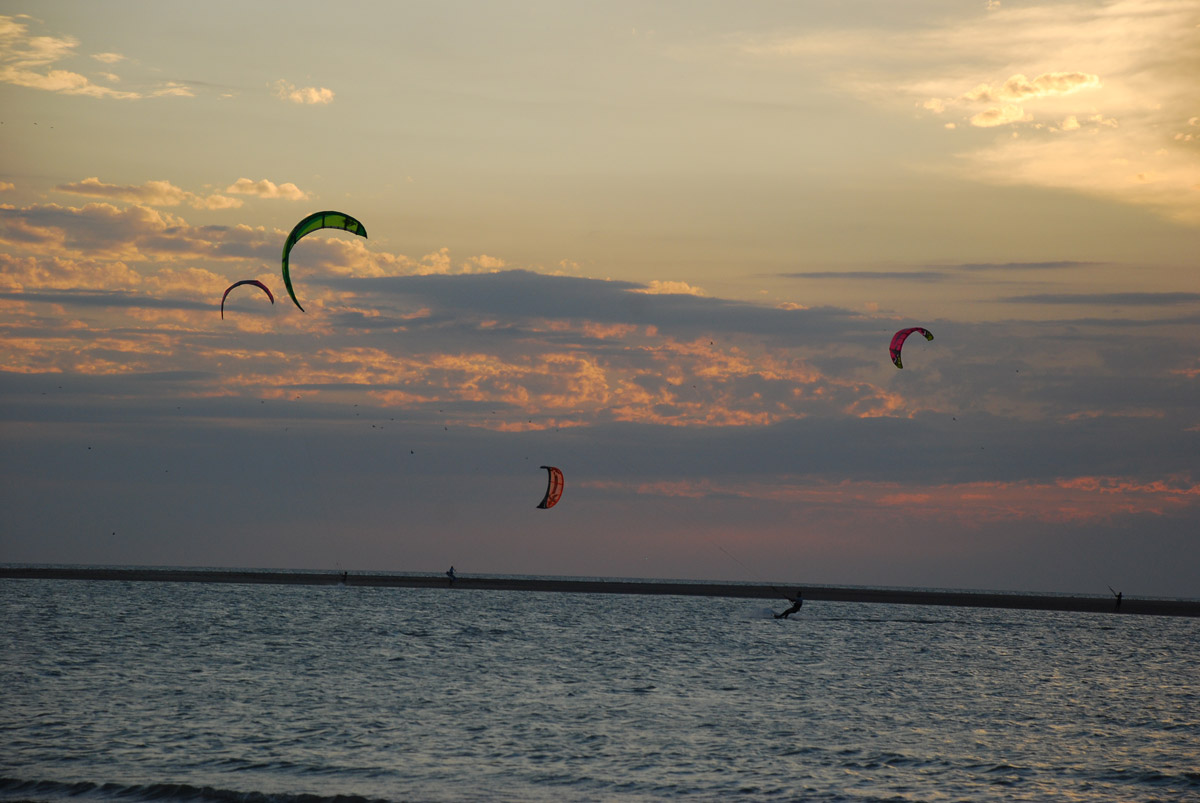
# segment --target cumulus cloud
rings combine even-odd
[[[266,179],[255,182],[247,178],[241,178],[225,189],[225,192],[236,194],[250,195],[261,198],[270,199],[297,200],[306,200],[311,196],[307,193],[301,190],[295,184],[290,182],[278,185]]]
[[[1021,74],[1016,74],[1000,85],[995,87],[988,84],[980,84],[962,97],[967,100],[994,103],[1018,102],[1055,95],[1065,95],[1085,89],[1101,87],[1099,76],[1080,72],[1042,73],[1031,81]]]
[[[223,262],[242,259],[277,260],[281,233],[247,226],[191,226],[183,219],[170,213],[139,204],[122,208],[109,203],[89,203],[80,208],[50,204],[37,204],[22,208],[0,205],[0,242],[16,249],[25,249],[44,255],[78,258],[83,254],[93,258],[117,259],[132,262],[152,259],[157,262],[204,259]]]
[[[79,43],[74,37],[33,36],[25,23],[11,16],[0,16],[0,82],[22,87],[66,94],[123,99],[139,98],[137,93],[120,91],[94,84],[84,75],[66,70],[52,68],[53,64],[73,54]]]
[[[129,290],[141,284],[141,276],[121,260],[67,259],[56,257],[16,257],[0,252],[0,286],[9,291],[66,290]]]
[[[174,186],[169,181],[159,180],[148,181],[141,185],[118,185],[102,183],[97,177],[90,177],[78,182],[57,185],[56,190],[76,195],[122,201],[150,206],[175,206],[183,203],[199,209],[217,209],[236,208],[242,205],[242,201],[215,194],[201,196]]]
[[[444,247],[415,259],[400,255],[373,253],[362,250],[360,257],[362,263],[354,271],[355,275],[380,277],[395,276],[421,276],[480,274],[493,273],[509,267],[505,260],[484,254],[464,258],[457,261],[451,256],[449,248]],[[351,241],[352,246],[362,244]]]
[[[1031,80],[1022,74],[1016,74],[1000,85],[980,84],[957,100],[972,103],[1001,104],[997,106],[991,106],[971,116],[969,120],[972,126],[987,128],[1032,121],[1034,116],[1018,104],[1050,97],[1068,95],[1084,89],[1092,89],[1101,87],[1099,76],[1080,72],[1057,72],[1042,74]],[[1080,126],[1075,115],[1069,115],[1060,130],[1077,130]],[[937,111],[943,111],[946,103],[939,101],[928,101],[924,107],[932,109],[931,103],[937,102],[941,107]]]
[[[1195,116],[1195,76],[1200,73],[1195,0],[1102,0],[989,8],[945,18],[945,23],[911,28],[888,36],[868,27],[730,39],[739,59],[779,60],[790,70],[802,65],[837,89],[907,116],[915,107],[948,129],[949,123],[1020,134],[982,144],[980,137],[955,137],[963,150],[942,169],[989,183],[1055,188],[1148,207],[1170,218],[1190,223],[1200,222],[1200,155],[1192,146],[1200,133],[1180,123]]]
[[[1001,107],[995,107],[989,108],[971,117],[969,122],[976,127],[995,127],[1012,123],[1033,120],[1032,115],[1016,105],[1007,104]]]
[[[334,97],[334,92],[328,88],[320,87],[298,87],[283,78],[271,84],[275,93],[280,99],[303,105],[320,105],[332,103]]]
[[[668,281],[652,280],[646,287],[636,289],[632,292],[656,295],[667,295],[674,294],[698,296],[707,296],[706,292],[702,289],[681,281]]]
[[[15,185],[10,182],[0,181],[0,192],[6,192],[15,189]]]
[[[63,94],[123,100],[163,97],[193,97],[195,93],[188,85],[176,81],[156,82],[155,88],[142,91],[120,90],[94,82],[83,74],[55,66],[60,62],[78,55],[79,40],[72,36],[36,35],[30,31],[27,15],[0,15],[0,82],[22,87]],[[93,60],[108,66],[128,60],[123,54],[112,52],[101,52],[90,55]],[[98,77],[110,83],[117,83],[122,79],[112,72],[100,72]]]

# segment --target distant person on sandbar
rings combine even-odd
[[[1114,610],[1119,612],[1123,596],[1123,592],[1117,592]]]
[[[445,573],[449,580],[451,586],[456,578],[454,566],[452,565]]]
[[[343,570],[342,577],[342,583],[344,586],[347,582],[348,578],[348,572],[344,571]]]
[[[777,619],[782,618],[787,619],[793,614],[799,612],[803,604],[802,594],[801,590],[797,590],[795,597],[791,599],[793,604],[790,608],[780,613],[775,614],[773,617]]]

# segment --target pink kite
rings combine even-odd
[[[563,474],[557,467],[543,465],[539,468],[547,469],[549,475],[546,493],[542,501],[537,507],[540,509],[548,509],[554,506],[558,502],[562,495],[565,484]]]
[[[899,330],[893,336],[889,349],[891,358],[896,367],[902,369],[901,350],[905,341],[910,334],[914,332],[920,332],[929,342],[934,338],[933,334],[923,327],[912,327]]]

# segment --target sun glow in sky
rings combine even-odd
[[[863,584],[1200,596],[1200,277],[1200,5],[1189,1],[759,4],[359,3],[76,4],[53,1],[0,6],[0,422],[0,561],[329,568],[727,579]],[[336,208],[364,222],[370,239],[328,229],[306,237],[290,255],[300,312],[285,293],[278,262],[286,232],[308,212]],[[908,341],[902,372],[887,357],[892,332],[917,324],[936,334]],[[546,463],[566,473],[564,501],[540,512]],[[276,296],[237,287],[219,313],[223,290],[240,279],[261,280]]]

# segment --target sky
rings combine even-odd
[[[417,571],[724,580],[1200,597],[1200,91],[1200,6],[1192,0],[1069,2],[849,0],[843,3],[553,2],[99,4],[0,2],[0,562]],[[298,242],[289,260],[300,311],[283,288],[281,245],[300,218],[319,210],[340,210],[363,223],[368,237],[322,229]],[[561,467],[567,486],[558,506],[540,511],[546,464]],[[893,332],[923,325],[935,339],[910,338],[898,371],[886,349]]]

